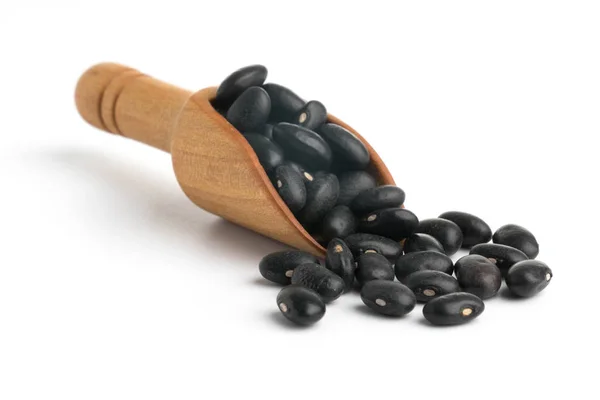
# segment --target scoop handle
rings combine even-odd
[[[88,123],[107,132],[124,136],[165,151],[170,153],[171,133],[174,125],[183,106],[193,93],[148,76],[132,68],[113,63],[102,63],[94,66],[83,73],[78,82],[75,93],[76,106],[80,114]]]

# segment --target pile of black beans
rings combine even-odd
[[[411,313],[417,302],[424,302],[423,315],[433,325],[457,325],[473,320],[485,310],[484,301],[498,294],[503,278],[513,296],[530,297],[545,289],[552,277],[552,272],[547,265],[535,259],[540,249],[532,232],[518,225],[504,225],[493,234],[488,224],[474,215],[455,211],[443,213],[437,218],[419,220],[415,214],[404,208],[405,192],[396,186],[380,185],[368,171],[370,156],[364,144],[353,134],[341,126],[328,122],[326,108],[318,101],[306,102],[289,89],[266,81],[267,70],[264,66],[254,65],[236,71],[227,77],[219,87],[212,105],[246,138],[282,199],[306,230],[327,249],[325,261],[304,251],[292,250],[273,253],[263,258],[259,265],[261,276],[284,287],[277,296],[277,305],[282,314],[292,322],[302,325],[311,325],[325,316],[326,304],[357,288],[364,304],[376,313],[398,317]],[[462,248],[471,252],[454,262],[449,258]]]

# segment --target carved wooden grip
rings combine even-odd
[[[85,120],[92,125],[105,131],[127,137],[170,153],[171,135],[173,127],[183,106],[193,93],[188,91],[147,76],[134,69],[114,63],[104,63],[93,66],[82,75],[77,84],[75,98],[78,111]]]

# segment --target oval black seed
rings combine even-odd
[[[479,297],[484,300],[495,296],[500,288],[502,281],[501,273],[498,267],[485,257],[478,255],[467,255],[458,260],[455,265],[456,277],[462,289]]]
[[[262,86],[271,98],[271,112],[268,119],[269,121],[274,123],[283,122],[291,122],[305,104],[305,101],[292,91],[284,86],[272,83],[269,83]]]
[[[460,291],[460,287],[458,282],[454,277],[443,272],[431,270],[422,270],[410,274],[406,279],[406,286],[410,288],[415,294],[418,301],[423,302],[427,302],[437,297]]]
[[[518,262],[528,259],[527,255],[518,249],[512,247],[499,244],[485,243],[476,245],[471,249],[469,254],[477,254],[486,257],[500,269],[503,276],[505,276],[509,269]]]
[[[365,171],[349,171],[340,174],[338,177],[340,185],[340,193],[337,204],[344,205],[350,205],[351,203],[358,194],[366,190],[376,187],[377,183],[375,178],[372,175]]]
[[[237,70],[231,74],[222,82],[218,88],[214,102],[215,106],[222,108],[227,108],[247,89],[253,86],[261,86],[267,78],[267,68],[261,65],[251,65]]]
[[[315,130],[327,121],[327,111],[325,107],[321,102],[312,100],[314,101],[310,101],[303,106],[295,117],[293,123],[301,126],[311,130]]]
[[[337,238],[330,241],[327,247],[326,260],[326,267],[334,273],[342,278],[345,285],[345,291],[347,292],[352,289],[355,275],[355,270],[356,266],[354,258],[348,246],[342,239]]]
[[[260,134],[251,133],[244,136],[256,154],[262,166],[266,171],[270,171],[280,165],[284,160],[284,155],[283,151],[279,146]]]
[[[355,272],[355,278],[359,285],[363,285],[367,282],[374,280],[381,280],[394,281],[394,274],[392,265],[388,259],[380,254],[376,253],[366,253],[361,255],[357,259],[357,266]]]
[[[535,295],[544,289],[550,282],[553,276],[551,269],[544,263],[536,260],[535,260],[525,260],[517,263],[510,268],[506,277],[506,283],[511,292],[520,297],[530,297]]]
[[[305,206],[299,215],[299,221],[306,227],[311,227],[322,219],[335,205],[339,192],[339,183],[336,176],[332,174],[322,173],[324,174],[316,174],[313,180],[307,183],[307,198]]]
[[[401,282],[405,282],[407,277],[414,272],[425,270],[431,270],[440,271],[449,275],[451,275],[453,271],[453,262],[449,257],[442,253],[435,251],[423,251],[406,254],[400,257],[396,260],[395,269],[395,275]]]
[[[274,185],[280,196],[292,212],[295,213],[301,210],[305,206],[307,193],[303,178],[298,172],[291,167],[286,165],[281,165],[275,168],[274,177]]]
[[[463,324],[472,320],[479,316],[484,311],[485,306],[482,300],[473,294],[462,292],[444,295],[430,301],[424,306],[423,311],[424,316],[428,321],[434,325],[456,325]]]
[[[539,246],[537,240],[531,232],[521,226],[513,224],[509,224],[503,226],[496,231],[493,236],[493,243],[501,244],[516,248],[520,250],[524,253],[531,259],[536,258],[539,252]]]
[[[326,268],[316,263],[306,263],[295,268],[292,276],[291,283],[301,285],[317,292],[325,302],[330,302],[338,298],[345,291],[345,285],[342,278]]]
[[[235,100],[227,112],[227,120],[236,128],[241,132],[260,132],[262,126],[266,123],[271,107],[271,103],[268,95],[264,89],[255,86],[247,89]]]
[[[274,141],[280,145],[284,150],[288,158],[304,165],[308,165],[318,170],[328,170],[332,160],[332,154],[329,145],[317,133],[302,127],[288,123],[283,122],[274,126],[273,133]]]
[[[397,240],[401,240],[410,236],[416,231],[419,222],[417,216],[410,211],[402,208],[387,208],[374,211],[365,215],[359,222],[359,231],[369,233],[375,234]]]
[[[391,316],[402,316],[411,312],[415,308],[416,300],[414,293],[406,286],[398,282],[379,280],[373,280],[365,283],[361,290],[361,298],[365,305],[374,311],[381,314]]]
[[[353,211],[360,215],[366,214],[376,210],[395,207],[400,207],[404,202],[405,198],[405,194],[403,190],[393,185],[384,185],[366,190],[358,194],[351,203],[350,206]]]
[[[462,232],[463,236],[462,248],[469,248],[477,244],[489,242],[492,236],[492,231],[488,224],[478,217],[468,213],[455,211],[447,212],[440,215],[439,218],[446,219],[451,221],[458,225]]]
[[[404,245],[404,252],[408,253],[431,250],[432,251],[436,251],[445,254],[444,249],[440,242],[436,239],[433,236],[421,233],[415,233],[410,236],[405,240]]]
[[[424,233],[432,236],[438,240],[442,245],[446,254],[450,256],[456,253],[461,248],[463,240],[463,235],[459,226],[452,221],[440,218],[432,218],[419,221],[418,233]]]
[[[273,139],[273,125],[271,124],[265,124],[261,130],[260,133],[264,136],[271,140]]]
[[[259,264],[259,270],[261,275],[266,279],[272,282],[284,285],[287,285],[291,283],[291,279],[294,269],[300,265],[307,263],[319,263],[319,259],[315,256],[307,252],[296,250],[289,250],[272,253],[262,258]]]
[[[340,168],[348,170],[355,169],[365,169],[368,165],[370,161],[370,155],[365,145],[351,132],[336,124],[329,123],[322,125],[319,129],[319,133],[329,144],[335,157],[336,163]]]
[[[326,214],[321,225],[321,235],[324,241],[328,242],[335,238],[344,238],[355,232],[357,223],[354,215],[350,209],[346,206],[340,205],[335,207]]]
[[[282,314],[289,320],[300,325],[310,325],[320,320],[324,315],[326,311],[326,307],[323,301],[315,291],[302,286],[291,285],[284,288],[280,291],[277,297],[277,305]]]
[[[344,238],[355,257],[357,257],[366,252],[371,251],[377,252],[390,260],[395,260],[402,252],[402,246],[397,242],[388,238],[376,235],[365,233],[356,233]]]
[[[313,181],[314,177],[314,175],[310,171],[300,164],[296,162],[289,160],[285,160],[287,161],[284,161],[283,165],[287,165],[291,167],[299,173],[303,178],[305,182],[305,183]]]

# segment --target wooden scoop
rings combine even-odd
[[[157,80],[128,67],[112,63],[103,63],[92,67],[81,76],[77,85],[75,96],[77,108],[81,116],[91,125],[108,132],[130,138],[171,153],[176,178],[186,195],[197,205],[207,211],[220,216],[234,223],[294,247],[320,256],[324,256],[325,250],[301,225],[282,200],[268,178],[252,148],[238,131],[212,107],[210,101],[216,96],[216,87],[210,87],[193,93]],[[371,156],[369,170],[377,179],[379,184],[394,184],[392,176],[373,148],[354,130],[334,116],[328,115],[329,121],[341,125],[355,134],[367,147]]]

